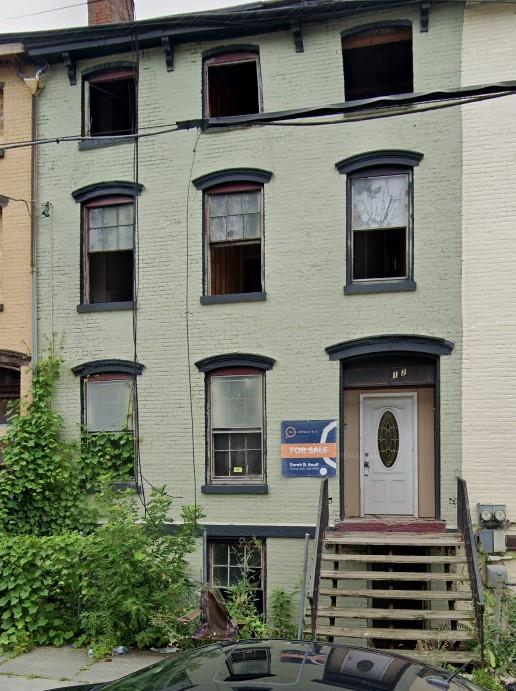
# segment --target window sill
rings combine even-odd
[[[101,136],[97,137],[92,137],[78,142],[78,150],[89,150],[114,146],[128,143],[130,144],[134,144],[135,138],[131,136],[124,139],[119,139],[107,136],[104,137]]]
[[[210,304],[223,304],[241,302],[247,302],[266,301],[267,297],[266,292],[252,292],[248,293],[243,293],[220,295],[206,295],[200,297],[200,303],[205,305]]]
[[[343,290],[345,295],[373,293],[402,292],[406,292],[415,291],[417,285],[415,281],[407,279],[402,280],[355,283],[351,283],[346,285]]]
[[[77,312],[81,313],[110,311],[131,310],[134,308],[134,301],[128,301],[126,302],[113,302],[103,303],[81,304],[77,305]]]
[[[268,484],[244,484],[242,483],[238,484],[217,484],[203,485],[200,491],[204,494],[268,494]]]

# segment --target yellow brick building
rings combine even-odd
[[[0,436],[6,431],[8,419],[7,409],[9,402],[23,396],[28,387],[32,345],[31,313],[32,275],[32,221],[35,211],[33,201],[33,158],[32,147],[2,149],[2,144],[20,141],[30,141],[33,136],[33,97],[31,93],[33,70],[23,66],[23,46],[19,44],[3,45],[0,57],[0,269]]]

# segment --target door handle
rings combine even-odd
[[[367,477],[369,473],[369,470],[370,464],[368,460],[364,460],[364,465],[363,463],[364,471],[364,476]]]

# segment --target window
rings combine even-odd
[[[258,53],[253,51],[220,54],[204,61],[204,111],[205,117],[215,118],[252,114],[261,112],[261,99],[260,94],[261,84]]]
[[[104,373],[86,377],[83,381],[84,409],[84,422],[87,429],[90,433],[101,432],[117,432],[132,428],[133,396],[133,377],[119,373]]]
[[[19,404],[20,396],[20,373],[19,369],[0,368],[0,435],[5,431],[9,422],[9,412],[10,408],[15,407]]]
[[[408,260],[409,218],[409,179],[410,173],[406,171],[379,170],[359,173],[350,177],[349,184],[350,208],[352,281],[407,278]]]
[[[264,475],[263,448],[263,395],[264,381],[262,372],[244,368],[236,368],[213,373],[209,379],[210,467],[210,479],[215,482],[226,482],[231,480],[244,481],[261,481]]]
[[[263,189],[261,185],[242,183],[224,185],[211,189],[205,194],[206,242],[207,265],[206,292],[210,295],[222,295],[263,292]]]
[[[105,70],[96,73],[84,80],[84,136],[109,136],[135,133],[137,120],[136,107],[136,85],[134,68],[125,68],[127,69]]]
[[[133,300],[133,239],[134,207],[133,198],[120,198],[97,199],[84,205],[84,237],[85,241],[84,260],[84,303],[98,303],[128,302]]]
[[[211,585],[220,589],[222,595],[226,597],[229,589],[237,584],[245,575],[255,590],[255,603],[259,612],[264,613],[264,570],[265,552],[263,543],[255,539],[249,540],[216,541],[212,541],[208,543],[209,580]]]
[[[355,32],[342,38],[342,43],[346,100],[364,99],[394,94],[408,93],[413,91],[412,26],[398,26],[396,27],[382,27]]]

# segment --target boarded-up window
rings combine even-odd
[[[123,199],[121,203],[116,204],[105,200],[85,208],[86,239],[85,258],[85,302],[92,303],[124,302],[133,300],[133,241],[134,207],[132,200]]]
[[[400,27],[387,27],[355,33],[342,39],[346,100],[370,98],[393,94],[408,93],[413,91],[412,29],[409,25]]]
[[[222,55],[206,60],[204,64],[204,104],[205,116],[213,118],[243,115],[257,113],[261,111],[260,100],[260,73],[257,53],[243,53],[233,53]]]
[[[261,479],[263,475],[263,375],[259,373],[247,374],[215,375],[210,378],[210,402],[209,406],[211,435],[211,479]]]
[[[114,432],[132,428],[133,382],[132,378],[119,375],[104,376],[87,378],[84,383],[85,409],[85,425],[89,432],[109,431]]]
[[[206,195],[207,241],[207,252],[209,256],[208,279],[208,292],[212,295],[217,295],[259,292],[263,291],[262,248],[263,220],[262,205],[263,192],[261,187],[247,187],[241,186],[228,186],[212,190]]]

